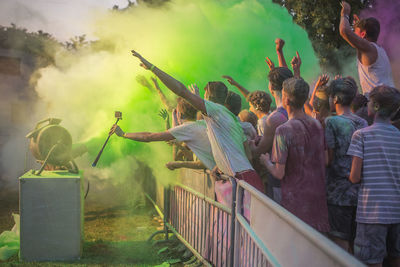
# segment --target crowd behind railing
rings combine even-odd
[[[172,170],[180,168],[209,169],[216,179],[215,186],[215,197],[218,202],[228,207],[232,204],[232,184],[217,179],[223,174],[245,181],[306,223],[367,264],[380,266],[385,258],[396,266],[400,264],[400,91],[394,87],[390,62],[383,48],[376,44],[381,26],[375,18],[353,18],[353,30],[350,24],[350,5],[343,1],[339,28],[341,36],[356,49],[360,91],[354,78],[337,76],[332,79],[327,75],[320,76],[311,95],[308,84],[301,76],[300,70],[302,61],[298,52],[291,62],[291,71],[286,62],[283,50],[285,42],[278,38],[275,42],[279,62],[277,67],[267,56],[269,92],[248,90],[230,76],[222,76],[231,85],[237,88],[249,104],[249,110],[242,110],[242,98],[220,81],[209,81],[204,89],[205,93],[202,98],[195,84],[186,86],[148,61],[136,51],[132,50],[133,56],[139,59],[141,66],[153,73],[152,84],[142,77],[137,80],[147,88],[156,90],[166,108],[158,114],[165,119],[167,131],[157,133],[126,133],[115,124],[111,131],[119,136],[139,142],[167,141],[174,147],[173,160],[165,166]],[[157,78],[178,97],[175,106],[161,91]],[[248,221],[251,217],[250,210],[251,196],[244,194],[243,214]],[[272,109],[272,97],[276,105]],[[169,112],[172,118],[171,128]]]

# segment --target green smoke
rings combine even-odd
[[[96,13],[92,26],[99,43],[107,44],[108,49],[85,48],[73,53],[67,52],[60,52],[57,58],[57,67],[51,67],[41,70],[36,90],[44,101],[49,103],[47,111],[50,116],[63,118],[65,127],[70,130],[76,141],[85,142],[89,148],[89,155],[85,157],[82,168],[88,168],[106,138],[108,130],[114,122],[113,114],[117,109],[123,113],[123,120],[119,123],[124,131],[164,131],[162,118],[157,116],[158,110],[162,107],[157,95],[148,91],[137,83],[135,77],[140,74],[150,77],[151,73],[140,68],[138,60],[130,55],[130,50],[135,49],[151,62],[186,84],[196,83],[202,89],[207,81],[222,80],[221,75],[230,75],[250,90],[267,90],[265,57],[269,56],[277,63],[274,41],[278,36],[287,42],[284,50],[288,64],[298,49],[302,57],[302,76],[306,78],[314,78],[318,67],[317,61],[305,31],[295,24],[286,9],[269,1],[248,0],[244,1],[186,0],[172,1],[160,8],[153,8],[142,5],[120,12]],[[171,160],[171,148],[163,143],[145,144],[121,139],[113,136],[98,164],[99,168],[106,167],[131,155],[151,166],[156,177],[161,180],[167,180],[176,175],[164,167],[165,163]],[[115,170],[116,175],[127,170]],[[172,99],[171,93],[166,94]]]

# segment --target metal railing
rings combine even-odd
[[[235,256],[234,266],[306,266],[311,267],[316,266],[364,266],[361,262],[335,244],[326,237],[311,227],[250,185],[243,181],[238,181],[237,186],[236,221],[235,244],[237,244],[234,249],[236,257]],[[251,200],[250,208],[251,212],[250,222],[244,219],[241,209],[243,202],[245,192],[249,193]],[[261,261],[255,261],[253,255],[258,251],[262,254]],[[238,256],[243,250],[244,256]],[[249,265],[249,263],[255,262],[256,264]],[[251,249],[252,245],[257,248]]]
[[[165,189],[164,194],[164,213],[165,232],[171,231],[182,241],[205,266],[364,266],[363,264],[318,232],[250,185],[243,181],[239,181],[231,177],[225,176],[221,177],[232,184],[232,207],[227,207],[214,200],[214,180],[210,177],[209,172],[203,172],[188,170],[184,170],[180,173],[186,176],[178,182]],[[243,216],[245,207],[249,209],[250,217]]]
[[[232,217],[232,207],[229,208],[202,194],[182,184],[178,183],[174,185],[170,191],[170,206],[169,217],[166,224],[187,247],[207,266],[232,266],[233,261],[232,257],[234,226],[234,217]],[[236,192],[236,183],[235,179],[226,177],[231,184],[234,192]],[[234,200],[236,193],[232,194],[232,204],[234,205]]]

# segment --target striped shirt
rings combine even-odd
[[[387,123],[375,123],[368,127],[358,130],[353,134],[350,146],[347,155],[356,156],[363,159],[361,183],[358,198],[356,221],[361,223],[378,224],[391,224],[400,223],[400,131],[393,126]]]

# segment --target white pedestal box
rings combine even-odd
[[[24,261],[67,261],[76,260],[81,257],[84,236],[83,233],[84,211],[83,206],[84,201],[83,196],[83,192],[82,173],[77,174],[73,174],[66,171],[43,171],[40,176],[34,175],[30,171],[19,178],[20,184],[20,193],[19,197],[20,205],[20,259]]]

